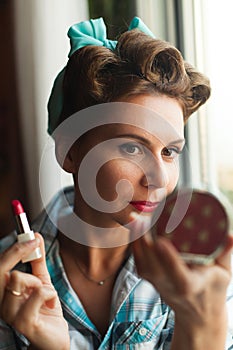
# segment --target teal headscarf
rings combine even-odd
[[[106,27],[102,18],[97,19],[93,19],[86,21],[81,22],[70,27],[68,34],[70,41],[71,48],[68,57],[70,57],[74,52],[83,47],[88,45],[103,46],[111,50],[116,49],[117,41],[107,39],[106,31]],[[63,103],[63,95],[62,90],[63,80],[65,72],[66,67],[65,66],[55,79],[54,83],[48,103],[48,132],[51,136],[57,126],[62,109]],[[147,27],[140,18],[134,17],[129,25],[128,30],[137,29],[154,38],[155,37],[151,31]]]

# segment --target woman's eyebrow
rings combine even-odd
[[[151,142],[147,139],[139,135],[133,134],[122,134],[114,136],[117,138],[130,138],[135,139],[139,141],[148,145],[149,147],[151,144]]]
[[[139,135],[135,134],[119,134],[121,135],[116,135],[116,138],[130,138],[135,139],[149,146],[152,144],[148,139]],[[182,139],[173,140],[175,141],[170,141],[168,144],[168,146],[171,145],[184,143],[185,145],[185,138],[180,138]]]
[[[179,139],[169,142],[169,144],[167,145],[179,144],[183,143],[184,145],[186,141],[185,138],[181,138],[183,139]]]

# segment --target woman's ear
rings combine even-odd
[[[65,171],[69,173],[75,173],[75,167],[74,165],[75,163],[72,157],[72,153],[70,149],[65,157],[63,164],[63,166],[62,166]]]
[[[63,141],[65,140],[57,139],[55,141],[55,152],[56,158],[59,164],[66,172],[71,173],[75,173],[75,162],[72,155],[73,154],[72,150],[73,146],[72,145],[69,149],[67,146],[66,142]]]

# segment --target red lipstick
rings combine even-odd
[[[140,201],[131,201],[130,204],[136,209],[141,212],[149,213],[153,212],[156,208],[158,206],[159,202]]]
[[[16,200],[13,200],[11,204],[12,204],[13,213],[14,213],[18,229],[18,234],[17,236],[18,242],[24,242],[35,239],[35,236],[29,225],[27,217],[25,212],[20,201]],[[34,251],[23,259],[22,260],[23,263],[31,261],[37,259],[41,257],[41,253],[39,248],[36,248]]]

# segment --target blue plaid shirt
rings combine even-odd
[[[94,325],[88,317],[78,297],[73,290],[67,278],[59,253],[59,245],[56,238],[57,230],[53,222],[67,207],[67,202],[58,194],[36,221],[33,226],[33,230],[41,232],[44,235],[47,255],[47,265],[54,285],[59,295],[63,310],[64,316],[68,323],[71,342],[70,350],[90,350],[94,349],[105,350],[113,349],[128,350],[147,349],[162,350],[166,350],[170,349],[171,342],[174,325],[174,315],[172,311],[161,299],[159,294],[150,283],[138,277],[132,255],[125,264],[119,274],[115,284],[112,297],[111,314],[108,331],[103,338]],[[26,338],[12,329],[0,320],[0,350],[26,350],[29,344]],[[17,234],[13,233],[0,241],[0,252],[15,241],[16,235]],[[233,330],[229,326],[229,331],[226,350],[233,349],[233,343],[232,336]],[[68,187],[65,191],[67,201],[72,205],[73,201],[73,189]],[[233,287],[229,289],[229,303],[233,305],[233,300],[231,297],[233,291]],[[27,264],[16,266],[23,271],[30,268]],[[52,222],[49,218],[53,217]]]

